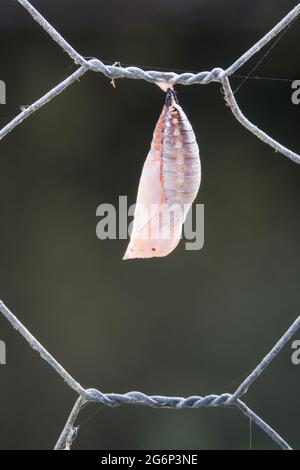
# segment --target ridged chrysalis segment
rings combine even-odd
[[[175,98],[173,91],[169,90],[167,94],[167,100],[155,128],[150,150],[144,165],[139,185],[130,243],[123,259],[159,257],[168,255],[178,245],[181,235],[182,227],[188,211],[196,196],[199,189],[201,177],[201,170],[198,145],[191,125],[182,109]]]

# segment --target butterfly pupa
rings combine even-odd
[[[201,179],[201,168],[199,154],[199,150],[192,127],[183,110],[179,104],[173,88],[168,88],[166,92],[166,101],[155,128],[150,150],[143,167],[139,185],[130,241],[123,259],[162,257],[167,255],[173,251],[180,241],[183,226],[187,213],[193,202],[198,192]]]

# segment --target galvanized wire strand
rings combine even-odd
[[[22,111],[11,121],[0,130],[0,140],[2,139],[27,118],[34,113],[61,93],[73,83],[81,77],[88,69],[84,66],[82,66],[71,75],[56,86],[32,104],[24,107]]]
[[[116,394],[114,393],[106,394],[94,389],[86,390],[95,398],[90,400],[98,402],[111,407],[116,407],[123,404],[142,405],[154,408],[164,408],[176,410],[181,410],[189,408],[198,409],[204,407],[235,407],[254,422],[284,450],[292,450],[289,444],[267,423],[245,404],[241,400],[231,401],[232,395],[228,393],[224,393],[220,395],[208,395],[204,397],[198,396],[193,396],[185,398],[181,397],[149,396],[140,392],[129,392],[125,394]],[[75,423],[81,408],[86,402],[81,396],[76,402],[72,410],[64,428],[53,450],[65,450],[68,446],[70,441],[74,441],[74,434],[77,434],[79,427],[75,426]]]
[[[159,395],[148,395],[138,391],[134,391],[122,394],[114,393],[105,393],[93,388],[84,389],[42,345],[17,318],[1,300],[0,302],[0,311],[11,324],[26,340],[33,349],[37,351],[46,362],[50,365],[79,396],[70,414],[62,432],[55,446],[55,449],[65,449],[70,447],[77,434],[77,429],[75,426],[75,422],[82,406],[89,402],[95,402],[100,403],[108,407],[116,407],[123,404],[132,405],[141,405],[153,408],[181,410],[188,408],[196,409],[204,407],[234,407],[238,409],[255,423],[283,449],[291,449],[290,445],[267,423],[244,403],[239,398],[261,374],[300,327],[300,315],[296,320],[254,370],[248,377],[237,389],[234,393],[211,394],[206,396],[193,395],[188,397],[165,396]]]
[[[271,350],[262,360],[259,364],[239,386],[233,394],[231,399],[228,401],[234,401],[238,399],[247,392],[249,388],[260,376],[281,350],[291,338],[300,327],[300,316],[299,316],[290,327],[277,342]]]
[[[85,390],[57,361],[42,345],[18,319],[6,306],[0,299],[0,311],[4,316],[10,323],[26,340],[32,348],[38,352],[41,356],[63,379],[68,385],[82,397],[88,396]]]
[[[247,119],[240,109],[238,105],[233,92],[231,88],[230,83],[228,78],[224,76],[221,80],[226,100],[232,112],[235,117],[240,123],[244,127],[253,134],[259,139],[273,148],[277,152],[279,152],[287,157],[291,160],[298,164],[300,163],[300,155],[299,155],[281,144],[274,139],[254,124]]]
[[[80,68],[31,105],[27,107],[11,121],[0,130],[0,140],[2,139],[27,118],[58,95],[88,71],[100,72],[110,79],[115,80],[120,78],[141,79],[153,83],[164,81],[174,85],[179,84],[183,85],[206,84],[213,82],[222,82],[227,98],[228,105],[230,106],[235,117],[244,127],[273,148],[298,164],[300,161],[300,156],[281,144],[254,125],[246,118],[240,110],[236,102],[229,83],[228,77],[234,73],[240,68],[255,54],[260,50],[295,20],[300,15],[300,2],[276,25],[264,36],[230,66],[225,71],[220,67],[216,67],[209,71],[202,71],[198,73],[186,73],[178,74],[174,72],[150,71],[146,71],[138,67],[123,67],[119,65],[106,65],[100,60],[96,58],[87,60],[72,47],[63,37],[31,4],[28,0],[17,0],[30,14],[33,18],[50,36],[69,56]]]
[[[198,84],[205,84],[214,81],[220,81],[223,75],[230,76],[240,68],[254,55],[259,51],[283,30],[300,14],[300,3],[293,8],[281,21],[239,58],[229,67],[224,72],[222,68],[217,67],[210,71],[204,71],[196,74],[190,73],[177,74],[172,72],[150,71],[145,71],[137,67],[107,66],[98,59],[86,61],[83,56],[76,51],[48,21],[32,6],[28,0],[17,0],[31,15],[33,18],[70,57],[77,65],[85,65],[91,70],[101,72],[110,78],[125,78],[142,79],[152,82],[156,82],[161,80],[177,84],[187,85]]]
[[[17,126],[43,106],[48,103],[81,77],[88,71],[94,71],[102,73],[107,77],[111,79],[125,78],[140,79],[155,83],[159,81],[166,81],[173,85],[177,84],[188,85],[221,82],[223,86],[227,102],[237,120],[247,129],[276,150],[295,162],[300,164],[300,156],[277,142],[249,121],[240,110],[231,89],[228,77],[234,73],[256,53],[290,24],[300,13],[300,3],[270,31],[229,67],[225,71],[219,67],[197,73],[186,73],[178,74],[173,72],[151,71],[145,71],[137,67],[124,67],[113,65],[106,65],[98,58],[87,60],[73,48],[49,22],[26,0],[17,0],[52,38],[69,56],[79,67],[76,71],[32,104],[26,107],[11,121],[0,130],[0,140],[10,133]],[[158,395],[149,395],[139,392],[129,392],[124,394],[104,393],[95,389],[85,389],[73,378],[27,329],[7,307],[0,300],[0,311],[12,325],[41,356],[63,379],[79,396],[56,445],[56,449],[70,448],[73,440],[76,436],[75,421],[83,405],[89,402],[98,402],[109,407],[114,407],[124,404],[144,405],[154,408],[163,408],[176,409],[210,407],[233,407],[238,409],[255,423],[283,449],[292,449],[287,442],[259,416],[240,400],[242,396],[276,356],[300,326],[300,316],[254,370],[242,383],[233,394],[225,393],[218,395],[213,394],[202,397],[197,395],[188,397],[169,397]]]

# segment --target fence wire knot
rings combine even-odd
[[[96,58],[87,60],[72,47],[40,13],[26,0],[17,0],[61,48],[65,51],[78,67],[76,71],[32,104],[22,108],[20,113],[11,121],[0,130],[0,141],[27,118],[56,97],[88,71],[99,72],[111,79],[127,78],[132,79],[139,79],[154,83],[163,80],[173,84],[189,85],[200,84],[208,84],[212,82],[220,82],[223,88],[226,101],[236,119],[247,129],[278,152],[286,156],[295,162],[300,164],[300,156],[279,143],[248,120],[241,111],[237,103],[228,78],[241,67],[254,55],[289,25],[300,13],[300,2],[284,18],[228,68],[224,70],[219,67],[197,73],[189,73],[177,74],[173,72],[145,71],[137,67],[123,67],[115,65],[106,65],[100,60]],[[149,395],[136,391],[129,392],[124,394],[110,393],[104,393],[96,389],[84,389],[38,341],[6,306],[0,300],[0,311],[12,325],[42,357],[64,380],[79,396],[71,412],[63,430],[56,444],[54,449],[70,449],[73,442],[77,435],[78,428],[74,425],[80,410],[87,402],[98,402],[109,407],[116,407],[123,404],[132,405],[141,405],[157,408],[182,409],[187,408],[218,407],[237,408],[260,427],[267,434],[283,449],[291,449],[288,443],[270,426],[244,403],[241,398],[253,383],[271,362],[300,326],[300,315],[254,370],[241,384],[234,393],[213,394],[205,396],[174,397],[155,395]]]
[[[264,36],[229,67],[225,70],[219,67],[215,67],[210,71],[202,71],[198,73],[186,73],[178,74],[173,72],[151,71],[145,71],[138,67],[123,67],[119,65],[107,65],[97,58],[87,59],[75,50],[49,22],[34,8],[28,0],[17,0],[50,36],[69,56],[79,68],[72,74],[31,105],[22,110],[17,116],[0,130],[0,140],[31,115],[58,95],[88,71],[100,72],[112,80],[122,78],[139,79],[154,83],[161,81],[169,82],[173,85],[179,84],[183,85],[206,84],[218,81],[222,84],[227,104],[231,109],[234,116],[245,128],[261,140],[296,163],[300,163],[300,156],[271,137],[246,118],[238,106],[228,78],[240,68],[254,55],[259,51],[282,31],[286,29],[300,13],[300,2],[275,26]]]
[[[271,137],[246,118],[238,106],[228,78],[240,68],[254,55],[282,31],[287,28],[300,13],[300,3],[292,10],[275,26],[264,36],[229,67],[225,70],[219,67],[215,67],[210,71],[202,71],[198,73],[186,73],[178,74],[173,72],[151,71],[145,71],[137,67],[123,67],[119,65],[107,65],[97,58],[87,59],[75,50],[49,22],[34,8],[28,0],[17,0],[50,36],[69,56],[79,68],[72,74],[31,105],[22,110],[17,116],[0,130],[0,140],[31,115],[58,95],[88,71],[100,72],[112,80],[122,78],[139,79],[154,83],[161,81],[169,82],[173,85],[179,84],[183,85],[206,84],[213,82],[218,82],[222,84],[227,104],[231,109],[236,119],[248,130],[261,140],[296,163],[300,163],[300,156]]]
[[[64,380],[79,396],[72,410],[61,434],[55,446],[55,450],[70,449],[73,441],[75,440],[79,427],[74,426],[79,412],[84,405],[89,402],[98,403],[108,407],[117,407],[121,405],[140,405],[147,406],[152,408],[182,410],[188,408],[196,409],[204,407],[217,407],[236,408],[253,421],[283,449],[291,450],[291,446],[268,424],[242,401],[241,398],[249,388],[253,384],[299,328],[300,326],[300,315],[253,371],[240,385],[233,393],[212,394],[205,396],[193,395],[188,397],[184,397],[153,395],[148,395],[139,391],[133,391],[126,393],[105,393],[94,388],[85,389],[70,375],[28,330],[7,307],[1,300],[0,303],[0,311],[17,331],[23,336],[32,348],[38,352],[41,356]]]

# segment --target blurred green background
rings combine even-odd
[[[0,159],[1,190],[0,273],[0,297],[81,384],[108,392],[144,391],[149,394],[185,395],[232,392],[299,314],[300,167],[269,148],[240,126],[224,103],[219,84],[177,88],[179,99],[193,126],[200,146],[203,176],[197,202],[205,204],[205,247],[200,251],[185,251],[182,243],[168,258],[122,262],[126,240],[99,241],[96,237],[96,207],[103,202],[117,203],[119,195],[128,195],[130,203],[134,203],[141,169],[150,145],[153,129],[165,98],[157,87],[144,81],[118,80],[114,89],[103,75],[89,72],[83,78],[17,128],[1,142]],[[245,1],[113,0],[44,0],[32,2],[80,53],[109,61],[158,68],[198,71],[220,66],[226,68],[298,3],[286,0]],[[249,449],[249,421],[235,410],[215,409],[172,411],[126,406],[114,409],[91,405],[79,415],[80,432],[73,448],[90,449],[185,449]],[[0,407],[0,449],[40,449],[52,448],[77,397],[9,325],[5,319],[0,317],[0,338],[7,343],[7,365],[0,367],[1,394]],[[2,0],[0,20],[1,69],[0,78],[7,83],[7,105],[0,105],[1,126],[18,114],[20,106],[31,103],[76,69],[66,54],[49,38],[16,1]],[[287,439],[292,446],[300,449],[299,367],[291,364],[291,342],[247,394],[248,404]],[[290,81],[248,80],[235,96],[248,117],[282,143],[299,152],[299,106],[292,105]],[[254,73],[259,76],[300,79],[299,54],[300,24],[298,19]],[[253,449],[277,449],[271,440],[253,425]],[[263,50],[238,72],[246,75],[268,49]],[[242,79],[234,77],[231,82],[235,88]]]

